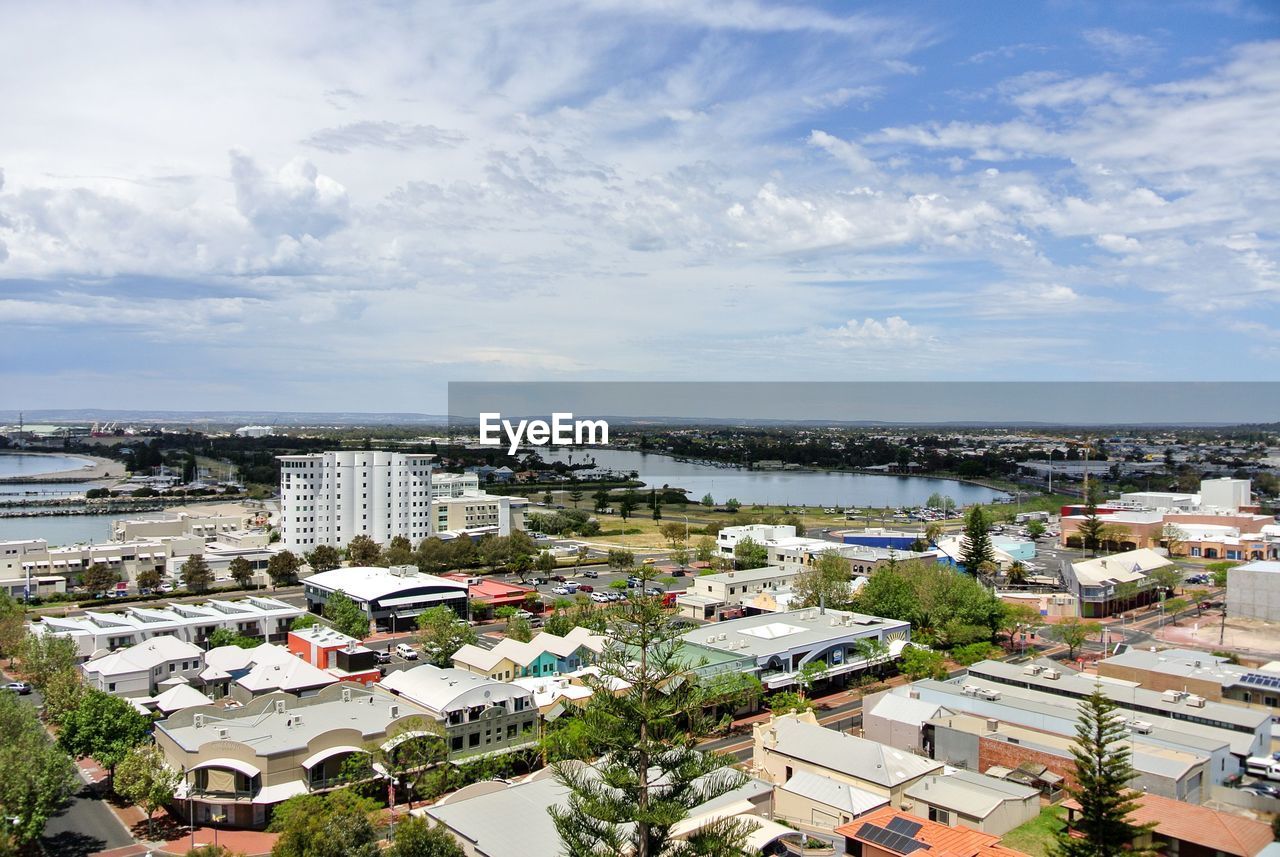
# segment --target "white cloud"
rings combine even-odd
[[[233,150],[230,155],[232,181],[235,189],[237,210],[264,235],[270,237],[283,235],[296,239],[307,237],[322,238],[347,224],[349,215],[349,207],[346,189],[336,181],[319,173],[317,167],[308,160],[296,158],[284,165],[274,177],[264,174],[248,154]]]

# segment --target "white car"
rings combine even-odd
[[[593,592],[590,596],[592,601],[598,603],[608,603],[610,600],[609,595],[603,592]]]
[[[402,658],[410,661],[417,660],[419,656],[416,650],[406,643],[400,643],[395,648],[395,653]]]
[[[573,594],[574,590],[562,585],[557,587],[553,588],[552,593],[558,595],[568,595]]]

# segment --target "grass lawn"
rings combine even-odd
[[[1052,853],[1056,834],[1064,825],[1064,810],[1059,806],[1045,808],[1037,817],[1004,835],[1000,843],[1009,848],[1023,852],[1034,857],[1047,857]]]

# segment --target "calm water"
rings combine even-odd
[[[802,505],[846,508],[852,506],[911,506],[923,504],[934,492],[949,496],[960,505],[1006,497],[1004,493],[976,485],[934,478],[854,473],[757,471],[678,461],[669,456],[613,449],[573,450],[558,449],[543,453],[544,460],[580,462],[594,460],[598,468],[622,472],[637,471],[646,486],[660,487],[664,485],[688,489],[690,498],[696,501],[709,492],[718,504],[732,497],[744,504]]]
[[[85,515],[0,518],[0,541],[39,538],[45,539],[52,545],[66,545],[78,543],[110,541],[111,524],[116,520],[147,517],[157,513],[135,513]]]
[[[21,476],[36,476],[92,467],[94,463],[85,458],[66,455],[33,455],[21,453],[0,453],[0,479]],[[38,499],[44,498],[49,499],[83,494],[88,488],[95,487],[96,483],[72,482],[38,483],[10,483],[0,482],[0,499],[6,499],[13,495]]]

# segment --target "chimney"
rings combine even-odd
[[[986,721],[986,727],[988,732],[998,732],[999,728],[999,720],[994,718],[988,718]]]

